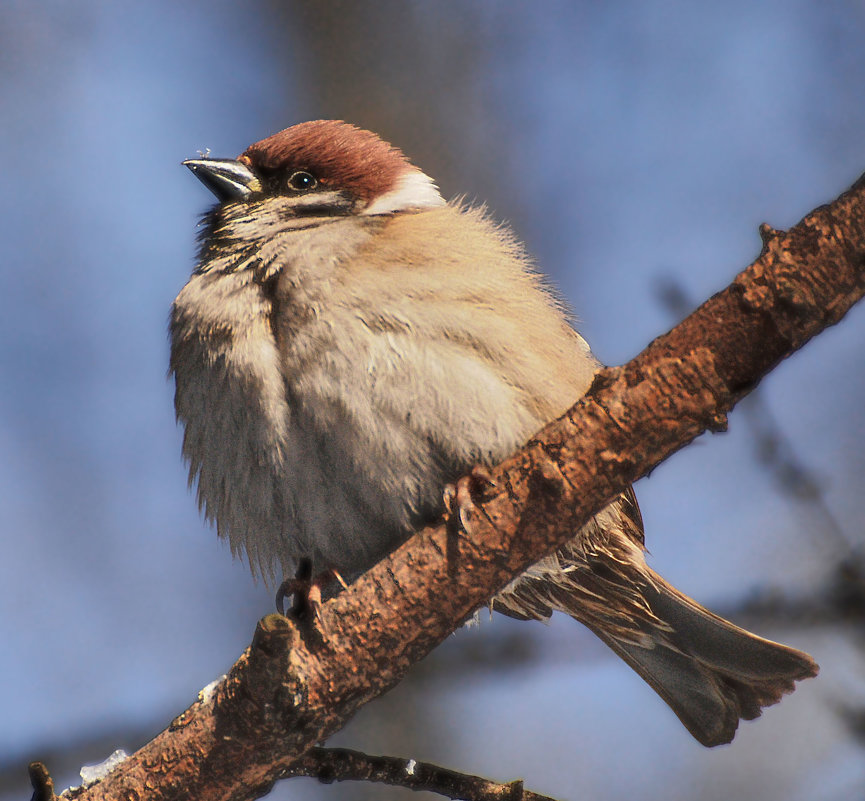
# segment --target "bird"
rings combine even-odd
[[[258,574],[268,581],[306,564],[353,579],[375,564],[422,525],[447,513],[443,489],[474,469],[490,468],[523,446],[541,427],[560,416],[585,393],[601,365],[572,323],[570,312],[514,234],[479,204],[444,200],[435,182],[397,148],[371,132],[335,119],[295,124],[250,146],[237,159],[195,158],[182,162],[217,198],[201,220],[197,265],[172,305],[170,317],[170,372],[175,381],[175,412],[184,429],[182,449],[203,515]],[[586,625],[658,693],[697,741],[710,747],[732,741],[740,719],[753,719],[819,668],[808,654],[757,636],[714,614],[666,582],[646,563],[643,522],[631,487],[590,519],[568,543],[515,578],[492,600],[493,609],[521,620],[546,620],[558,610]]]

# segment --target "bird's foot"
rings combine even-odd
[[[482,499],[486,492],[496,486],[491,474],[487,468],[481,465],[474,465],[469,474],[461,477],[454,483],[447,484],[444,489],[443,498],[446,510],[445,514],[448,522],[455,521],[460,529],[467,534],[471,533],[471,524],[470,517],[476,510],[474,499],[478,498]]]
[[[323,620],[321,612],[323,588],[335,580],[346,590],[347,584],[336,570],[330,569],[314,577],[312,575],[312,562],[308,559],[302,559],[299,563],[295,576],[284,580],[278,589],[275,600],[277,611],[281,614],[300,622],[310,623],[321,631],[323,627]],[[290,598],[291,606],[286,611],[285,603]]]

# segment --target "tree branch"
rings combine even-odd
[[[67,798],[236,799],[254,797],[271,786],[288,759],[297,759],[342,727],[358,708],[399,682],[407,671],[517,574],[567,541],[582,524],[622,490],[706,430],[724,430],[727,412],[775,365],[828,325],[838,322],[865,291],[865,176],[831,205],[820,207],[786,234],[761,226],[764,247],[758,259],[728,286],[625,366],[601,370],[585,397],[493,472],[497,489],[474,518],[472,536],[453,537],[445,524],[426,528],[323,607],[320,631],[301,631],[286,619],[273,614],[260,621],[251,646],[223,679],[152,740],[101,781]]]
[[[524,789],[521,780],[504,784],[490,781],[481,777],[457,772],[428,763],[386,756],[371,756],[357,751],[346,749],[313,747],[300,759],[290,763],[278,778],[301,776],[316,778],[323,783],[348,780],[360,780],[437,793],[452,799],[470,799],[474,801],[556,801],[551,798]]]

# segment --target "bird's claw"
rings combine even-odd
[[[468,475],[462,476],[454,483],[447,484],[444,489],[443,496],[447,520],[457,520],[460,529],[467,534],[471,533],[471,526],[470,515],[476,512],[475,497],[482,496],[485,491],[497,486],[489,470],[481,465],[475,465]]]
[[[310,623],[320,632],[324,632],[324,620],[322,614],[322,589],[335,578],[344,589],[348,589],[346,582],[336,570],[328,570],[313,578],[311,563],[307,560],[302,560],[294,577],[284,580],[277,591],[275,600],[277,611],[284,616],[303,622]],[[291,606],[286,611],[285,600],[292,598]]]

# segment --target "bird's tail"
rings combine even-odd
[[[562,611],[590,628],[661,696],[697,740],[708,747],[732,741],[740,719],[758,718],[762,708],[779,702],[784,694],[794,691],[794,681],[816,676],[819,667],[809,655],[757,636],[712,613],[667,583],[647,566],[644,556],[642,522],[633,493],[630,489],[594,517],[580,531],[578,535],[555,554],[538,562],[499,593],[492,608],[520,619],[548,619],[553,611]]]
[[[714,614],[677,590],[650,570],[651,583],[644,586],[643,598],[660,625],[653,625],[645,638],[619,640],[581,615],[571,614],[587,625],[641,676],[667,703],[694,737],[705,746],[714,746],[732,741],[740,719],[753,719],[759,716],[762,708],[779,702],[783,695],[794,690],[794,681],[816,676],[820,668],[808,654],[757,636]]]

